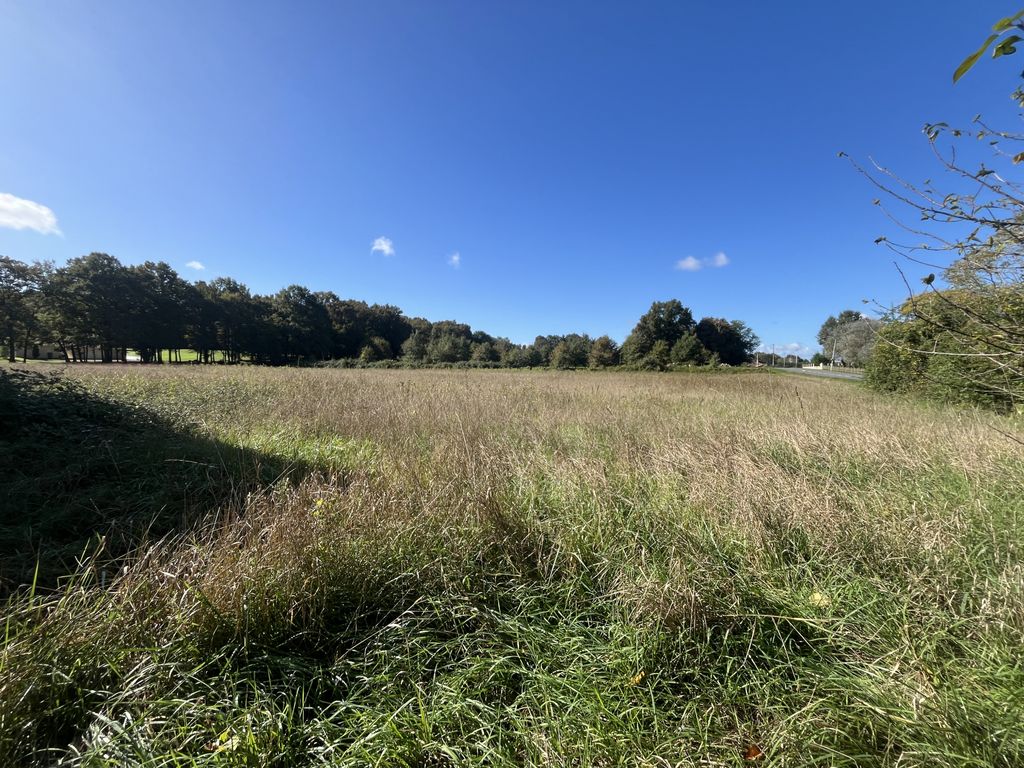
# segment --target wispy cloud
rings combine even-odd
[[[191,269],[199,271],[205,270],[205,265],[200,262],[196,260],[188,261],[185,266]]]
[[[8,193],[0,193],[0,227],[18,230],[30,229],[42,234],[62,234],[58,226],[56,216],[50,208],[30,200],[20,198]]]
[[[448,258],[448,264],[452,267],[456,269],[460,268],[461,262],[461,256],[459,252],[453,252]]]
[[[805,358],[811,357],[815,350],[802,342],[791,342],[789,343],[782,343],[770,344],[762,343],[757,350],[763,353],[770,353],[774,350],[775,354],[782,356],[791,355],[795,354]]]
[[[693,272],[698,271],[706,267],[719,268],[729,265],[730,261],[728,257],[723,251],[719,251],[709,258],[699,259],[693,256],[688,256],[676,262],[675,269],[682,271],[688,271]]]
[[[702,268],[702,264],[699,260],[692,256],[688,256],[676,262],[675,269],[683,271],[697,271]]]
[[[391,239],[382,236],[376,238],[373,242],[371,248],[371,253],[380,253],[386,256],[393,256],[395,252]]]

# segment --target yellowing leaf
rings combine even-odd
[[[629,680],[629,686],[635,686],[644,680],[647,674],[645,670],[641,670]]]

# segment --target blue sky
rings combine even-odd
[[[954,88],[951,69],[983,39],[991,22],[1018,9],[1008,2],[468,2],[292,2],[4,0],[0,10],[0,255],[58,261],[101,250],[129,263],[164,259],[191,280],[230,275],[265,293],[295,282],[371,302],[397,304],[410,315],[459,320],[523,343],[542,333],[607,333],[621,341],[652,301],[676,297],[696,314],[746,320],[766,344],[812,347],[821,320],[866,298],[889,304],[904,295],[891,255],[872,241],[894,229],[870,203],[876,194],[836,153],[875,158],[917,181],[939,173],[920,128],[928,120],[965,124],[979,111],[1011,128],[1016,117],[1008,97],[1021,64],[985,61]]]

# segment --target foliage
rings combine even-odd
[[[42,274],[41,268],[27,265],[5,256],[0,256],[0,336],[7,345],[7,355],[10,362],[15,361],[17,343],[20,337],[31,335],[36,326],[34,306],[34,300]]]
[[[993,318],[1008,329],[1024,328],[1024,293],[1012,286],[978,288],[963,288],[920,294],[907,301],[896,316],[879,331],[879,342],[867,373],[868,382],[882,391],[914,393],[947,401],[993,407],[1005,411],[1012,409],[1024,390],[1024,360],[1012,352],[1013,334],[992,334],[991,322]]]
[[[552,350],[550,358],[550,365],[554,368],[566,369],[587,367],[592,342],[586,335],[570,334],[559,341]]]
[[[992,46],[992,59],[1007,55],[1011,55],[1016,52],[1016,44],[1024,38],[1017,34],[1005,35],[1010,31],[1015,29],[1019,31],[1024,30],[1024,22],[1020,22],[1024,14],[1023,10],[1013,15],[999,20],[993,27],[993,33],[987,37],[980,47],[961,62],[953,74],[953,83],[957,82],[961,77],[971,70],[983,54]]]
[[[888,391],[914,391],[947,400],[985,404],[1006,410],[1024,400],[1024,239],[1024,186],[1015,180],[1017,164],[1024,162],[1024,152],[1018,151],[1023,135],[992,129],[978,116],[973,130],[951,129],[945,122],[925,125],[925,133],[949,183],[955,185],[949,192],[936,191],[930,181],[914,185],[878,164],[870,172],[853,163],[914,224],[902,224],[899,213],[885,212],[915,238],[916,244],[907,244],[885,236],[876,239],[911,263],[933,270],[921,278],[925,292],[915,295],[905,277],[909,297],[904,306],[890,313],[897,327],[883,329],[878,338],[888,349],[877,348],[869,382]],[[992,36],[956,70],[954,80],[963,75],[999,36],[1021,25],[1022,12],[997,22]],[[992,158],[973,163],[974,148],[963,141],[969,139],[984,140]],[[993,56],[1012,54],[1020,36],[1010,35],[994,46]],[[1024,95],[1019,88],[1013,96],[1024,106]],[[939,144],[948,135],[952,143],[948,150]],[[946,285],[936,279],[940,271]]]
[[[829,316],[822,325],[816,338],[823,349],[822,354],[826,362],[831,362],[834,358],[856,367],[864,367],[870,358],[881,322],[854,310],[844,310],[837,316]]]
[[[696,329],[691,313],[677,300],[653,303],[621,349],[606,335],[595,341],[585,334],[538,335],[531,344],[518,345],[453,320],[433,321],[405,316],[398,307],[341,298],[331,292],[315,292],[296,284],[268,296],[254,294],[244,285],[228,277],[189,283],[164,262],[125,266],[108,254],[94,253],[57,268],[47,264],[27,265],[8,258],[0,259],[0,331],[12,359],[18,342],[27,358],[27,349],[46,343],[56,344],[68,362],[99,359],[105,362],[126,361],[130,350],[144,363],[182,362],[310,365],[335,360],[367,366],[402,360],[402,364],[448,366],[469,362],[481,367],[603,368],[626,363],[637,369],[663,370],[685,358],[688,364],[705,361],[697,346],[691,358],[670,355],[678,340]],[[737,357],[727,349],[711,350],[707,356]],[[742,323],[733,323],[743,337],[752,336]],[[725,334],[719,343],[735,343],[734,335]]]
[[[665,302],[654,302],[649,311],[642,316],[622,347],[622,361],[640,369],[664,370],[671,364],[691,364],[690,360],[738,365],[746,362],[759,342],[756,335],[741,321],[729,321],[719,318],[703,318],[699,323],[695,323],[691,312],[676,299]],[[673,358],[673,350],[682,339],[687,339],[679,349],[678,359]],[[695,346],[688,337],[692,337],[701,346]]]
[[[862,318],[862,314],[854,310],[844,310],[839,313],[838,317],[834,316],[829,316],[823,323],[816,337],[818,342],[826,353],[830,353],[838,330],[842,327],[850,323],[856,322]]]
[[[667,354],[651,355],[657,342],[663,342],[670,349],[680,337],[694,329],[694,322],[691,312],[676,299],[663,302],[654,302],[648,311],[639,320],[622,346],[622,358],[624,362],[649,367],[660,368],[667,364]]]
[[[710,355],[707,349],[694,332],[687,332],[672,347],[670,355],[671,361],[674,365],[703,365],[709,361]]]
[[[588,358],[588,364],[590,368],[604,368],[618,366],[620,359],[620,350],[617,344],[608,336],[604,335],[595,339],[591,346]]]
[[[722,318],[707,317],[701,320],[696,326],[695,336],[712,356],[716,356],[721,363],[729,365],[739,365],[746,362],[760,342],[755,333],[741,321],[729,321]]]

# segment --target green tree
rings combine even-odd
[[[658,370],[665,370],[669,365],[671,361],[671,348],[668,341],[659,338],[652,346],[650,351],[642,360],[642,367]]]
[[[538,335],[531,346],[533,351],[531,357],[535,362],[531,364],[542,366],[546,366],[550,365],[551,355],[554,349],[557,345],[562,340],[561,336],[554,335],[544,336]]]
[[[228,362],[236,363],[241,361],[243,353],[247,353],[254,359],[259,359],[268,340],[270,322],[267,315],[245,285],[230,278],[218,277],[210,283],[207,293],[214,305],[213,317],[216,342],[210,345],[215,346],[224,353]]]
[[[552,368],[567,369],[587,367],[591,344],[589,337],[577,334],[570,334],[561,339],[552,350],[550,357],[550,364]]]
[[[48,321],[59,343],[72,361],[89,359],[91,350],[96,349],[102,362],[109,363],[116,359],[123,360],[134,325],[138,318],[138,280],[114,257],[104,253],[92,253],[71,260],[65,266],[53,271],[42,286]]]
[[[38,266],[25,264],[5,256],[0,256],[0,324],[7,347],[7,355],[9,362],[15,362],[18,337],[37,324],[37,316],[33,298],[38,290],[41,279],[41,273]]]
[[[278,292],[272,299],[273,311],[273,320],[280,330],[284,341],[285,353],[289,358],[302,359],[326,359],[330,357],[333,344],[331,319],[327,309],[318,297],[307,288],[297,285],[292,285]]]
[[[691,311],[675,299],[663,302],[653,302],[648,312],[641,317],[623,345],[621,354],[624,362],[651,367],[650,363],[654,362],[657,368],[657,361],[645,361],[651,354],[656,343],[660,341],[665,342],[669,350],[684,334],[694,331],[694,322]]]
[[[163,350],[179,349],[185,346],[190,307],[194,305],[192,294],[196,289],[183,279],[165,262],[146,262],[140,265],[128,267],[128,272],[136,287],[134,306],[136,314],[132,324],[132,337],[129,342],[139,353],[143,362],[162,362]]]
[[[481,342],[472,342],[470,359],[475,362],[494,363],[500,361],[500,353],[492,341],[483,341]]]
[[[606,335],[596,338],[591,346],[588,358],[588,365],[592,368],[602,368],[615,366],[619,364],[620,356],[620,351],[618,346],[609,336]]]
[[[681,337],[673,346],[670,354],[670,358],[673,365],[705,365],[710,357],[708,351],[694,332],[689,332]]]
[[[844,326],[850,323],[853,323],[861,319],[862,315],[860,312],[853,310],[843,310],[836,316],[830,316],[824,321],[817,334],[817,340],[826,354],[830,354],[838,331]]]
[[[722,318],[706,317],[697,324],[695,335],[711,356],[723,364],[732,365],[739,365],[747,362],[760,340],[743,321],[729,321]]]
[[[470,342],[468,338],[451,332],[443,332],[431,339],[427,349],[427,360],[432,363],[450,363],[469,360],[470,351]]]
[[[379,336],[375,336],[370,338],[360,352],[359,358],[361,362],[367,363],[391,359],[393,358],[393,353],[389,342],[383,337]]]
[[[412,361],[423,361],[427,359],[430,340],[430,330],[416,330],[402,343],[402,356]]]
[[[837,331],[834,346],[836,352],[846,364],[856,367],[864,367],[870,358],[876,343],[878,331],[882,324],[877,318],[862,317],[856,321],[842,325]]]

